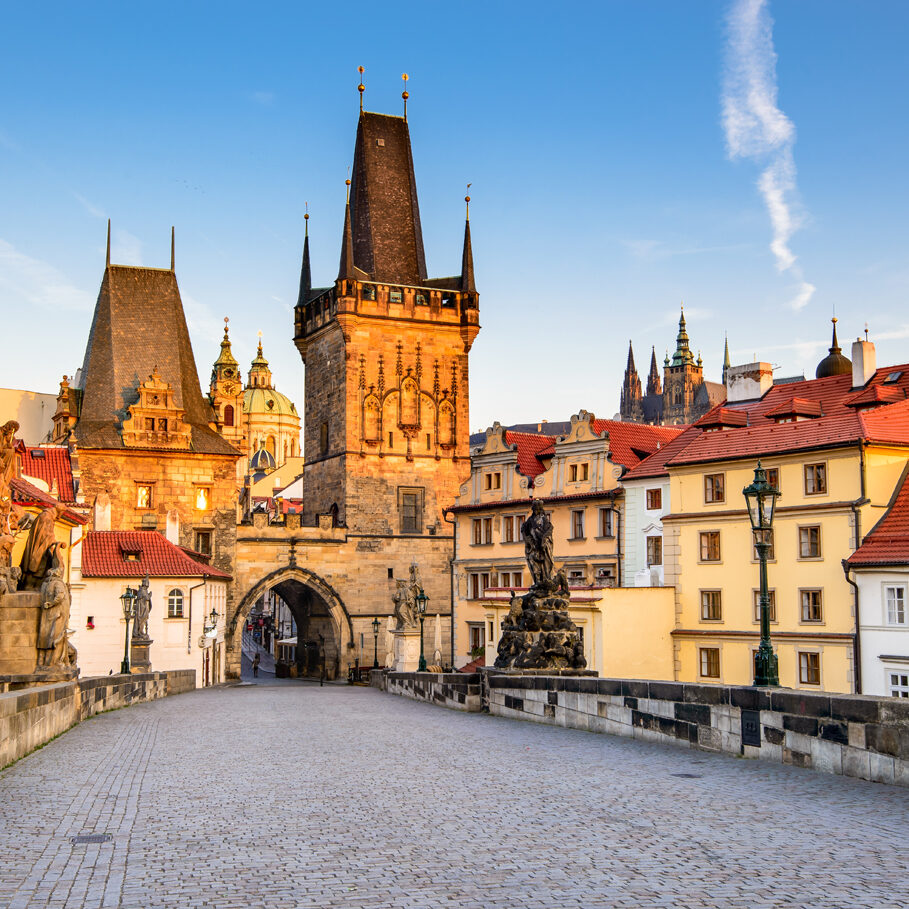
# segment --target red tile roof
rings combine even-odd
[[[818,417],[823,415],[822,408],[820,402],[804,398],[794,396],[789,398],[770,410],[766,411],[766,416],[771,416],[776,418],[794,416]]]
[[[55,499],[47,493],[22,478],[11,478],[10,485],[13,502],[18,504],[44,507],[64,504]],[[66,509],[61,517],[73,524],[87,524],[87,518],[73,511]]]
[[[151,577],[209,577],[219,579],[231,579],[230,575],[190,557],[184,550],[168,541],[164,536],[155,531],[95,531],[87,533],[82,544],[82,574],[86,577],[107,577],[122,578],[143,577],[147,574]],[[138,553],[138,560],[127,560],[125,553]]]
[[[609,432],[609,456],[610,460],[630,470],[635,467],[643,460],[680,435],[687,427],[683,426],[658,426],[601,419],[594,419],[592,428],[598,433]]]
[[[862,544],[846,561],[852,567],[866,567],[909,564],[909,468],[904,473],[901,483],[886,513],[865,538]]]
[[[545,468],[540,459],[544,452],[551,456],[553,452],[553,440],[551,436],[520,432],[506,431],[505,438],[507,445],[517,445],[517,457],[518,469],[521,474],[531,479],[544,472]]]
[[[723,408],[744,411],[748,417],[748,426],[703,433],[667,462],[669,466],[756,457],[771,454],[846,446],[862,440],[887,444],[909,445],[909,399],[858,409],[853,405],[860,399],[863,403],[877,393],[869,390],[882,385],[890,373],[901,372],[900,379],[885,387],[898,389],[904,393],[909,386],[909,365],[880,368],[864,388],[853,390],[851,374],[773,386],[759,401],[725,404]],[[823,416],[790,423],[776,424],[771,414],[792,398],[813,402],[820,406]],[[694,425],[711,425],[712,411]],[[881,391],[888,398],[893,393]]]
[[[668,476],[667,462],[676,456],[693,441],[701,436],[703,431],[698,424],[687,428],[682,432],[623,476],[621,481]]]
[[[40,447],[26,447],[21,454],[21,471],[25,475],[43,480],[51,489],[55,480],[57,485],[57,499],[67,504],[75,504],[75,492],[69,451],[66,446]]]

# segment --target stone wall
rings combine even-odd
[[[767,689],[611,679],[505,675],[492,672],[461,674],[461,689],[452,688],[451,677],[422,673],[373,673],[372,684],[386,691],[462,710],[479,710],[486,706],[491,714],[644,740],[779,762],[877,782],[909,787],[909,700],[863,696],[807,693],[788,689]],[[484,675],[487,688],[483,704],[466,696],[464,703],[450,703],[449,691],[482,689]]]
[[[451,673],[391,673],[381,670],[372,670],[370,684],[390,693],[428,702],[436,705],[469,712],[480,712],[483,708],[481,697],[481,680],[479,674]]]
[[[0,694],[0,769],[31,752],[83,720],[102,712],[190,691],[195,689],[195,670],[177,670],[168,672],[108,676],[42,686]]]

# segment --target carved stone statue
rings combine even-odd
[[[16,469],[16,454],[14,440],[15,434],[19,427],[18,421],[10,420],[0,428],[0,491],[7,489]]]
[[[525,554],[535,588],[546,588],[551,581],[553,570],[553,526],[544,509],[543,502],[535,499],[532,506],[531,515],[522,523],[521,532],[525,541]]]
[[[138,590],[135,605],[135,616],[133,628],[132,638],[143,640],[148,637],[148,624],[150,613],[152,607],[149,576],[147,574],[142,581]]]
[[[21,562],[22,576],[19,583],[20,589],[39,589],[53,561],[56,549],[64,545],[56,541],[55,526],[56,522],[65,510],[65,505],[60,504],[53,506],[49,506],[38,515],[31,526]]]
[[[409,572],[409,580],[397,580],[395,593],[393,594],[394,612],[397,630],[407,629],[417,627],[419,620],[419,611],[417,605],[417,597],[422,589],[422,582],[418,565],[412,562]]]
[[[63,569],[55,559],[53,567],[49,568],[40,587],[41,607],[37,645],[37,670],[53,669],[71,665],[67,633],[67,628],[70,612],[70,596],[68,588],[63,579]]]

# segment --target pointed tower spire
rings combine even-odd
[[[364,111],[363,102],[363,98],[365,90],[364,75],[365,68],[362,65],[358,66],[358,71],[360,75],[360,81],[358,85],[360,112],[362,115]]]
[[[404,108],[403,117],[406,122],[407,118],[407,101],[409,97],[409,94],[406,89],[409,77],[407,73],[402,73],[402,79],[404,83],[404,90],[402,93],[402,97],[404,104]]]
[[[108,218],[107,230],[106,251],[106,267],[109,268],[111,264],[111,222]]]
[[[461,290],[466,293],[472,294],[476,293],[469,218],[469,211],[470,195],[465,195],[466,211],[464,242],[462,257],[461,284]],[[471,184],[468,184],[468,190]]]
[[[726,384],[727,376],[729,370],[731,366],[728,343],[728,333],[725,339],[724,358],[722,376],[722,380],[724,385]]]
[[[659,395],[662,393],[661,388],[661,380],[658,368],[657,359],[655,353],[655,347],[653,345],[651,361],[647,385],[647,395]]]
[[[627,361],[626,368],[626,373],[629,373],[635,371],[635,365],[634,361],[633,352],[632,342],[630,339],[629,345]]]
[[[620,416],[623,421],[640,422],[643,418],[641,384],[640,379],[636,371],[633,355],[632,342],[629,340],[629,351],[620,400]]]
[[[173,273],[175,270],[175,229],[172,225],[171,248],[171,260],[170,269]]]
[[[303,306],[308,300],[312,290],[310,255],[308,235],[308,222],[309,218],[308,209],[308,203],[306,204],[307,209],[304,215],[305,229],[303,253],[302,261],[300,282],[297,306]]]
[[[346,181],[347,191],[347,199],[345,211],[345,217],[342,242],[342,248],[339,269],[338,279],[354,279],[354,260],[351,221],[350,203],[349,196],[351,182],[348,178]]]
[[[679,324],[679,331],[677,337],[677,346],[672,358],[672,366],[678,366],[691,364],[695,361],[689,346],[689,338],[687,332],[683,305],[682,303]]]

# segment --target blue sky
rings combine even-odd
[[[366,66],[366,108],[399,113],[402,72],[409,72],[409,114],[428,266],[434,276],[459,270],[465,184],[472,182],[471,222],[483,327],[471,354],[471,430],[502,422],[564,419],[583,407],[605,417],[614,415],[630,337],[640,371],[674,344],[679,302],[684,299],[692,346],[703,353],[706,377],[719,380],[725,332],[735,362],[768,359],[785,375],[812,371],[829,343],[830,315],[835,307],[842,343],[869,327],[881,365],[909,361],[909,191],[905,161],[909,126],[909,5],[904,2],[604,0],[597,3],[324,4],[154,3],[4,3],[0,54],[0,296],[6,340],[0,386],[51,391],[80,365],[103,269],[106,218],[113,219],[113,261],[166,267],[171,223],[177,226],[177,273],[204,388],[226,316],[230,316],[236,357],[248,364],[260,329],[278,388],[302,404],[304,371],[292,341],[292,311],[299,278],[304,202],[309,202],[314,283],[328,285],[337,272],[346,171],[351,162],[357,115],[357,64]]]

